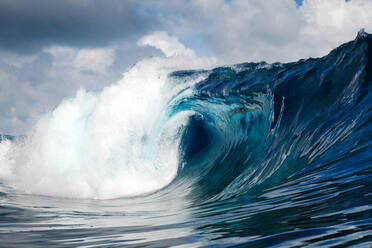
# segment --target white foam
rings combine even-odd
[[[142,39],[143,44],[151,45],[151,40],[156,41],[155,45],[162,44],[161,49],[171,48],[171,51],[163,51],[167,57],[147,58],[125,73],[122,80],[98,93],[86,92],[82,89],[77,92],[76,96],[66,99],[55,109],[38,121],[25,140],[12,143],[7,141],[0,144],[0,163],[8,169],[3,171],[4,175],[13,186],[28,193],[66,197],[89,198],[110,198],[139,195],[158,190],[171,182],[177,174],[179,163],[179,150],[180,134],[191,113],[183,112],[169,119],[166,111],[168,102],[174,94],[193,83],[189,82],[175,86],[167,79],[168,73],[173,70],[212,65],[211,61],[198,58],[190,50],[178,51],[184,49],[183,44],[173,44],[163,45],[168,42],[177,43],[176,39],[170,37],[161,41],[156,39],[157,33]],[[178,52],[174,52],[177,47]]]
[[[0,178],[5,178],[5,179],[10,177],[12,173],[11,172],[11,166],[13,162],[13,160],[11,156],[12,152],[12,144],[10,140],[4,140],[0,142]]]

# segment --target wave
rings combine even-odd
[[[335,179],[355,176],[362,171],[370,170],[371,158],[372,102],[370,90],[372,75],[372,36],[361,31],[355,40],[342,45],[323,58],[314,58],[286,64],[246,63],[207,70],[182,70],[171,72],[172,64],[181,58],[152,58],[139,63],[126,73],[121,81],[98,92],[79,91],[75,96],[66,99],[55,109],[39,121],[33,130],[26,136],[10,141],[5,137],[1,139],[0,153],[4,174],[3,179],[16,188],[28,193],[66,197],[89,198],[111,198],[136,196],[181,186],[190,197],[202,199],[206,202],[233,198],[241,195],[254,194],[278,186],[303,180],[312,173],[319,172],[318,176]]]

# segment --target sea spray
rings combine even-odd
[[[150,45],[161,49],[166,56],[149,58],[140,61],[124,74],[120,81],[97,92],[87,92],[83,89],[79,90],[75,96],[67,97],[53,110],[40,119],[32,130],[22,139],[11,144],[7,141],[0,144],[3,166],[7,168],[3,173],[12,186],[27,193],[65,197],[88,198],[110,198],[134,196],[153,192],[167,185],[175,178],[180,165],[179,146],[182,130],[187,123],[190,114],[184,112],[172,117],[168,116],[167,107],[172,98],[184,89],[191,86],[207,75],[200,75],[186,82],[170,80],[167,75],[172,71],[179,69],[202,67],[214,64],[214,60],[196,57],[192,50],[186,48],[173,37],[169,37],[165,32],[158,32],[145,37],[138,41],[139,45]]]

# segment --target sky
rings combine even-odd
[[[220,64],[231,64],[243,62],[284,62],[295,61],[302,58],[317,57],[325,55],[332,49],[347,41],[354,39],[358,31],[362,28],[372,33],[372,0],[240,0],[149,0],[145,1],[127,0],[67,0],[61,1],[39,0],[1,0],[0,5],[0,133],[4,134],[23,135],[43,115],[54,108],[64,97],[72,95],[79,89],[98,90],[119,80],[124,72],[141,59],[151,56],[163,56],[162,51],[150,44],[140,44],[140,40],[151,34],[154,42],[161,46],[170,40],[178,41],[196,55],[213,58]]]

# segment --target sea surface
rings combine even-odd
[[[0,146],[0,247],[282,247],[372,247],[372,35],[360,31],[355,40],[342,45],[323,58],[312,58],[291,63],[247,63],[211,69],[159,71],[167,63],[160,59],[151,59],[140,63],[127,73],[122,81],[99,92],[80,91],[74,96],[68,98],[38,122],[31,132],[20,137],[2,136]]]

